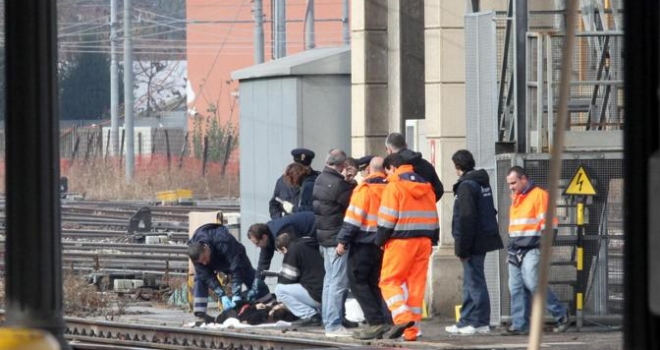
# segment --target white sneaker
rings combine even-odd
[[[325,334],[326,337],[350,337],[352,336],[352,332],[346,329],[342,326],[340,326],[340,327],[332,331],[326,331]]]
[[[445,331],[451,334],[459,334],[460,328],[455,325],[453,325],[445,327]]]
[[[485,326],[479,327],[476,328],[470,325],[458,329],[458,333],[464,335],[482,334],[486,334],[490,333],[490,328],[489,326]]]

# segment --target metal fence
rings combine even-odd
[[[566,302],[572,315],[576,313],[576,294],[580,285],[584,287],[584,313],[586,317],[594,317],[621,316],[623,309],[623,248],[624,244],[623,227],[623,159],[621,153],[592,153],[578,154],[574,153],[566,156],[562,162],[560,189],[557,205],[557,216],[560,222],[558,233],[555,238],[549,279],[551,288],[562,302]],[[547,188],[549,180],[549,154],[502,154],[497,157],[497,185],[499,193],[498,199],[500,231],[504,240],[508,241],[507,232],[508,228],[510,199],[505,193],[510,193],[505,179],[509,168],[515,165],[524,166],[531,180],[543,188]],[[575,202],[573,197],[563,195],[564,190],[580,165],[587,169],[598,194],[586,202],[584,248],[584,274],[578,275],[576,266],[577,256],[577,232]],[[508,289],[508,268],[506,260],[506,252],[502,251],[500,256],[501,284],[501,312],[505,320],[510,314],[510,295]]]
[[[195,198],[208,199],[222,197],[238,197],[239,180],[238,161],[236,157],[237,135],[230,133],[222,134],[216,131],[201,135],[174,128],[138,127],[134,133],[134,177],[132,182],[126,181],[125,167],[126,157],[126,142],[123,131],[119,131],[119,145],[116,153],[113,149],[110,140],[109,128],[92,126],[63,129],[60,133],[60,175],[68,178],[69,190],[90,199],[155,199],[157,192],[183,188],[192,190]],[[5,132],[0,128],[0,165],[4,163]],[[0,183],[4,184],[4,171],[0,171]]]

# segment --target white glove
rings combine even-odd
[[[286,214],[291,214],[293,209],[293,204],[290,202],[283,200],[278,197],[276,197],[275,200],[279,202],[282,206]]]
[[[284,210],[287,214],[291,214],[293,209],[293,205],[292,203],[287,201],[283,201],[282,204]]]

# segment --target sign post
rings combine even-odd
[[[597,193],[591,179],[583,166],[579,166],[566,189],[564,195],[576,196],[577,208],[577,252],[576,256],[577,284],[575,300],[576,306],[576,326],[579,331],[583,325],[583,305],[586,287],[586,282],[589,277],[585,275],[584,264],[584,229],[585,225],[584,214],[584,207],[587,196],[595,196]]]

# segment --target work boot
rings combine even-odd
[[[385,324],[378,325],[372,325],[367,327],[363,330],[353,332],[352,338],[363,340],[378,339],[382,339],[384,334],[390,330],[390,326]]]
[[[342,321],[342,326],[345,328],[355,328],[359,327],[359,324],[356,322],[351,321],[345,318],[343,318]]]
[[[216,319],[206,313],[200,312],[195,312],[194,315],[196,319],[195,322],[195,327],[199,327],[203,324],[214,323],[215,320]]]
[[[570,320],[568,314],[568,313],[561,317],[557,323],[556,327],[553,328],[553,332],[556,333],[561,333],[565,332],[568,328],[570,324]]]
[[[514,336],[525,335],[529,335],[529,331],[527,330],[522,330],[516,329],[511,326],[511,327],[506,328],[501,334],[503,336]]]
[[[402,336],[404,332],[407,328],[414,326],[414,321],[408,321],[408,322],[400,324],[395,325],[392,329],[390,334],[389,335],[389,339],[396,339]]]
[[[322,325],[322,321],[321,316],[317,313],[312,316],[307,318],[303,318],[292,322],[292,326],[299,327],[319,327]]]

